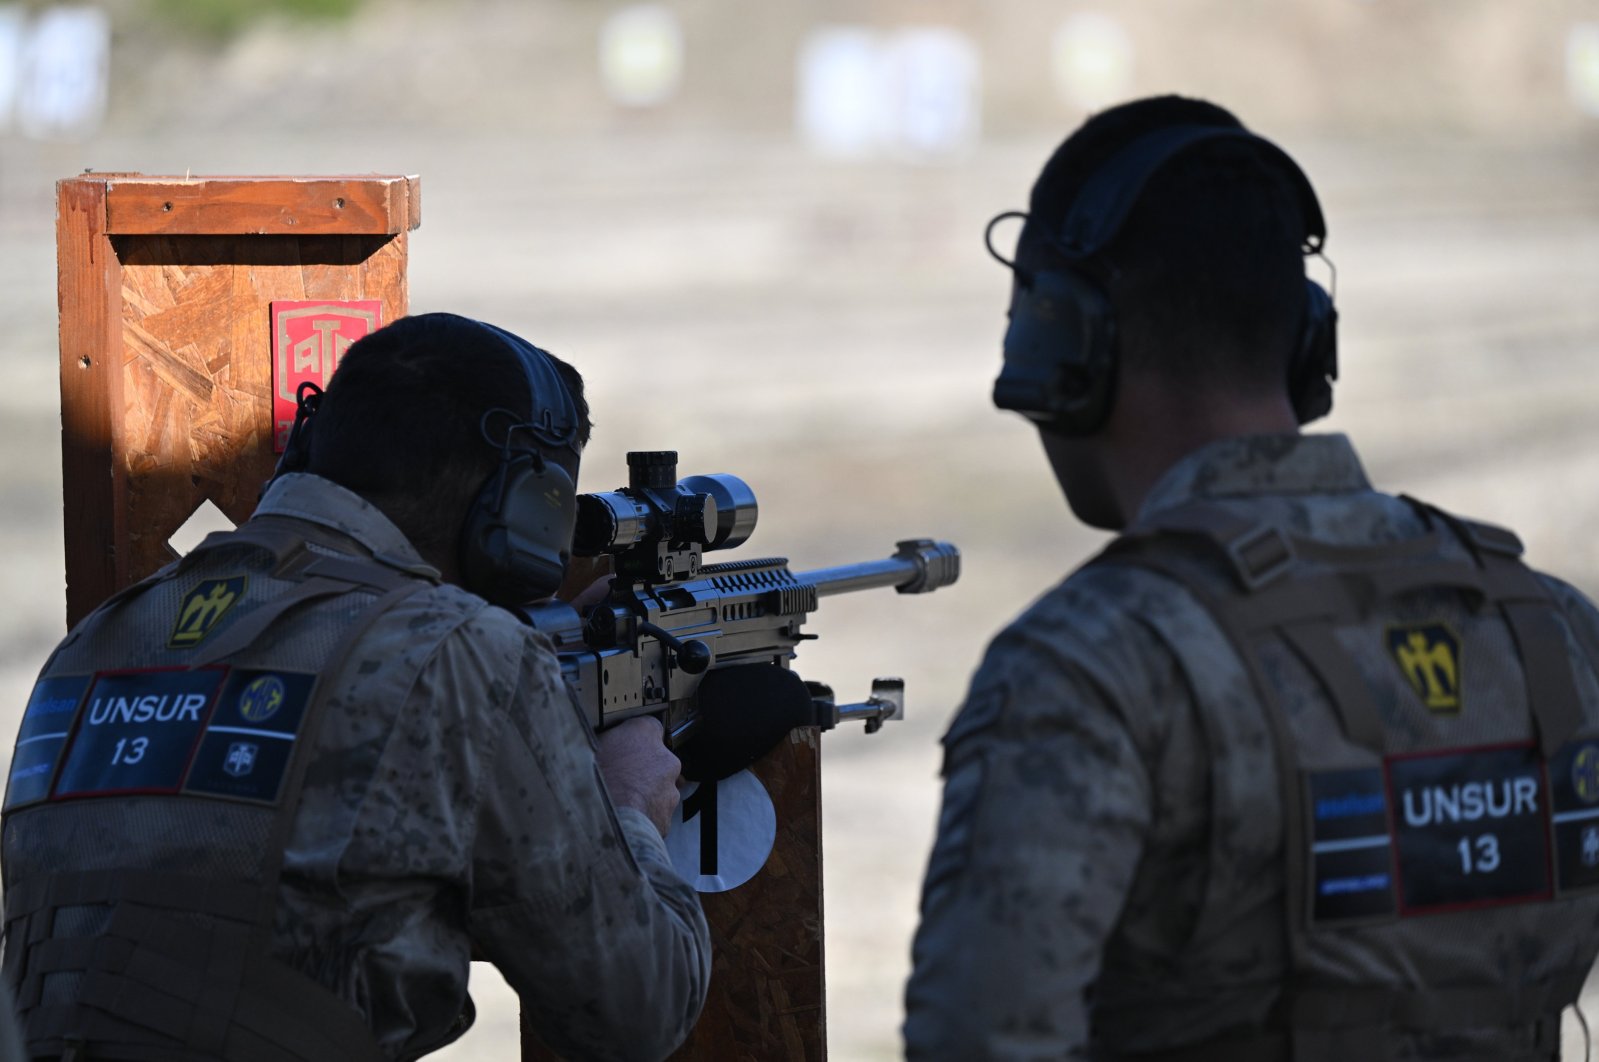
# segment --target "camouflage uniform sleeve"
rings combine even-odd
[[[1589,597],[1562,579],[1540,572],[1539,577],[1571,624],[1585,654],[1592,656],[1599,647],[1599,611]]]
[[[593,739],[563,685],[556,662],[542,637],[530,633],[518,687],[483,789],[475,850],[472,932],[475,945],[519,994],[527,1021],[550,1046],[569,1058],[658,1059],[685,1039],[702,1006],[709,979],[710,944],[697,894],[672,871],[661,837],[641,813],[614,809],[597,768]]]
[[[1059,628],[1045,640],[1036,632],[1037,608],[993,642],[945,742],[944,801],[923,891],[920,923],[913,949],[914,970],[907,989],[906,1054],[911,1061],[939,1060],[1087,1058],[1089,1032],[1087,1000],[1100,971],[1103,948],[1122,912],[1153,816],[1150,782],[1099,661],[1073,658],[1084,647]]]
[[[1568,646],[1574,659],[1575,671],[1580,688],[1586,683],[1599,680],[1599,610],[1586,595],[1561,579],[1540,572],[1540,577],[1567,619],[1574,640]],[[1575,664],[1580,659],[1586,666]]]

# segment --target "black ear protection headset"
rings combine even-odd
[[[273,476],[267,485],[282,475],[304,471],[309,468],[310,458],[309,421],[319,408],[323,395],[323,389],[312,381],[302,381],[296,389],[296,412],[284,449],[276,464]]]
[[[1113,405],[1118,363],[1117,328],[1110,302],[1100,284],[1080,270],[1026,271],[994,250],[992,231],[1001,220],[1028,215],[1012,211],[991,219],[984,236],[989,252],[1015,274],[1002,370],[993,387],[993,402],[1000,408],[1019,412],[1051,431],[1072,437],[1092,434],[1103,425]],[[1199,144],[1221,139],[1247,141],[1288,178],[1298,194],[1306,229],[1300,250],[1307,255],[1319,255],[1326,238],[1325,220],[1307,177],[1285,152],[1269,141],[1240,128],[1176,124],[1144,135],[1122,150],[1088,179],[1050,243],[1069,263],[1086,263],[1114,240],[1151,178],[1173,157]],[[1307,277],[1304,324],[1288,369],[1288,392],[1298,421],[1303,425],[1326,414],[1332,405],[1331,382],[1337,378],[1336,313],[1331,295]]]
[[[463,322],[490,331],[504,343],[522,366],[530,392],[530,410],[525,416],[504,408],[491,409],[482,415],[478,426],[486,443],[499,451],[498,463],[469,506],[463,525],[458,556],[462,581],[467,588],[497,605],[523,604],[552,594],[562,582],[569,557],[576,514],[576,487],[566,470],[545,456],[544,449],[568,448],[576,457],[580,452],[578,414],[570,392],[546,352],[495,326],[462,318]],[[320,403],[322,390],[308,381],[298,388],[296,417],[274,476],[307,470],[310,459],[309,423]]]
[[[475,593],[498,605],[522,604],[553,594],[561,585],[569,559],[576,516],[576,487],[566,470],[545,456],[543,449],[565,448],[579,456],[578,416],[573,399],[547,353],[516,336],[491,325],[480,324],[498,335],[513,351],[524,368],[530,391],[532,409],[525,420],[505,408],[485,412],[479,424],[485,441],[500,450],[499,462],[470,505],[463,525],[459,554],[462,582]],[[495,436],[496,421],[505,425],[503,435]]]

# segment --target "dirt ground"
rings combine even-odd
[[[63,626],[51,179],[89,167],[167,172],[420,172],[426,218],[412,245],[412,308],[476,314],[516,330],[578,363],[589,379],[598,432],[584,464],[584,488],[605,490],[624,482],[627,449],[679,449],[683,471],[728,471],[745,477],[761,500],[760,528],[739,556],[787,554],[799,569],[888,555],[896,538],[927,534],[959,543],[966,565],[959,585],[923,599],[871,593],[825,601],[796,667],[850,695],[881,673],[907,678],[910,718],[877,735],[829,734],[824,771],[830,1051],[840,1061],[894,1058],[917,894],[938,804],[937,741],[990,634],[1093,550],[1098,538],[1073,524],[1026,425],[989,407],[1008,279],[981,251],[981,225],[994,212],[1019,206],[1051,142],[1038,136],[984,144],[966,163],[944,168],[818,162],[781,135],[647,135],[627,130],[503,140],[480,133],[418,137],[346,130],[273,137],[166,129],[70,147],[0,142],[0,580],[0,733],[12,732],[35,672]],[[1599,151],[1571,145],[1393,138],[1286,140],[1316,182],[1329,218],[1344,336],[1338,411],[1319,429],[1353,433],[1377,483],[1519,528],[1535,562],[1599,593],[1599,558],[1590,529],[1599,523],[1599,297],[1599,203],[1590,180]],[[516,1001],[487,966],[473,969],[479,1026],[440,1058],[514,1058]]]

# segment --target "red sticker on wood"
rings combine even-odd
[[[300,383],[308,380],[324,388],[351,343],[381,327],[381,302],[377,300],[321,301],[273,301],[270,306],[272,319],[274,451],[280,453],[284,450],[296,411],[296,392]]]

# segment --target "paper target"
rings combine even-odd
[[[675,870],[701,893],[725,892],[747,882],[763,867],[772,850],[776,834],[776,812],[769,794],[752,772],[746,769],[717,782],[690,783],[674,816],[665,842]]]

